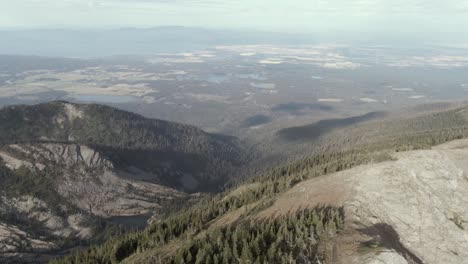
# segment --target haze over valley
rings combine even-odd
[[[20,0],[0,5],[0,263],[103,264],[131,263],[174,264],[270,264],[283,263],[310,264],[468,264],[468,166],[468,35],[466,31],[468,4],[465,0],[443,1],[314,1],[130,0]]]
[[[74,59],[22,56],[3,56],[2,61],[0,103],[4,105],[22,103],[30,104],[52,100],[65,100],[75,102],[90,102],[106,104],[155,118],[195,125],[208,131],[228,134],[240,137],[253,137],[289,126],[306,124],[325,119],[350,117],[376,111],[393,111],[418,105],[439,102],[463,101],[467,97],[468,81],[465,73],[468,62],[468,49],[445,47],[402,48],[323,43],[312,45],[283,45],[263,44],[215,46],[181,52],[154,53],[149,55]],[[9,66],[16,61],[21,61],[13,67]]]

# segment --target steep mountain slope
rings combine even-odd
[[[136,167],[143,168],[152,175],[144,180],[188,191],[214,190],[220,182],[226,181],[226,176],[231,172],[233,168],[243,163],[247,158],[237,139],[228,136],[209,134],[195,127],[160,120],[148,119],[139,115],[100,105],[80,105],[60,101],[30,106],[14,106],[6,107],[0,110],[0,142],[4,145],[9,144],[38,142],[73,143],[91,146],[106,156],[123,170],[138,163]]]
[[[466,247],[467,235],[464,230],[466,216],[466,177],[462,171],[467,169],[463,162],[468,158],[467,141],[457,143],[448,149],[442,147],[431,150],[432,146],[468,136],[467,109],[461,108],[392,121],[388,123],[374,122],[366,123],[339,131],[333,131],[327,140],[332,140],[335,135],[347,135],[328,147],[323,145],[325,151],[270,170],[236,189],[204,200],[191,207],[154,222],[145,230],[109,240],[105,243],[69,256],[53,263],[295,263],[407,263],[462,263],[467,256],[462,249]],[[387,132],[380,136],[376,130],[368,131],[369,127]],[[363,134],[345,133],[359,130]],[[365,137],[374,133],[375,137]]]
[[[121,234],[127,229],[133,229],[145,226],[148,219],[190,202],[198,196],[186,192],[221,189],[223,183],[229,180],[234,168],[242,164],[247,156],[239,142],[234,138],[206,133],[194,127],[157,120],[150,120],[137,115],[98,105],[81,105],[64,102],[52,102],[47,104],[28,106],[12,106],[0,109],[0,205],[0,260],[16,260],[47,259],[47,254],[61,254],[62,250],[82,244],[98,241],[115,234]]]

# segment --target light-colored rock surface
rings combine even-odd
[[[37,166],[37,162],[31,162],[41,160],[47,162],[52,162],[55,164],[65,165],[69,167],[77,164],[81,164],[92,168],[105,167],[112,168],[112,164],[108,161],[101,157],[100,153],[86,146],[73,144],[41,144],[29,145],[31,144],[19,145],[13,144],[8,147],[18,153],[9,152],[6,150],[0,152],[0,157],[7,156],[13,159],[12,155],[19,154],[23,155],[22,159],[15,159],[26,164],[32,164],[27,166],[28,168],[32,166]],[[4,159],[7,163],[9,161]],[[40,164],[44,166],[46,165]]]
[[[66,218],[58,215],[50,209],[50,205],[39,199],[31,196],[8,197],[0,196],[0,215],[9,215],[18,218],[14,222],[28,222],[37,224],[24,227],[17,226],[0,222],[0,249],[0,253],[11,252],[22,252],[26,251],[43,252],[57,248],[57,244],[43,237],[35,237],[32,235],[33,229],[35,232],[40,231],[43,233],[47,230],[48,235],[58,238],[67,239],[73,237],[79,237],[86,240],[92,236],[92,229],[90,225],[92,221],[89,216],[78,214],[71,215]]]
[[[21,160],[14,157],[4,152],[0,152],[0,157],[8,168],[11,169],[15,170],[23,166],[29,169],[31,169],[35,167],[33,164],[27,161]]]
[[[152,176],[142,171],[129,169],[125,172],[115,170],[112,162],[103,157],[99,152],[87,146],[72,144],[37,144],[27,145],[11,145],[8,149],[0,151],[0,156],[10,169],[17,169],[22,166],[31,169],[44,170],[46,163],[50,166],[63,167],[63,174],[57,187],[57,191],[72,203],[82,209],[103,217],[136,215],[145,214],[160,207],[158,203],[152,202],[155,198],[164,198],[179,197],[183,194],[172,189],[155,184],[139,181],[143,174],[148,180]]]
[[[87,146],[73,144],[45,143],[43,144],[25,144],[11,145],[0,149],[0,158],[10,170],[14,171],[21,167],[34,171],[41,171],[53,168],[56,174],[54,181],[50,188],[58,193],[64,201],[53,201],[59,204],[48,204],[48,202],[29,195],[4,196],[0,193],[0,264],[3,257],[13,254],[21,254],[26,256],[30,253],[41,254],[60,247],[59,243],[68,239],[90,239],[95,235],[98,218],[129,217],[133,216],[150,215],[160,208],[163,200],[182,198],[185,194],[163,186],[142,181],[144,178],[149,179],[153,176],[140,170],[119,171],[114,168],[114,164],[99,152]],[[70,118],[79,118],[79,114],[70,113]],[[34,223],[34,225],[22,225],[17,223]],[[37,236],[37,233],[46,233],[46,236]],[[59,213],[52,208],[61,208]]]
[[[391,251],[389,252],[381,252],[378,254],[371,257],[366,261],[362,262],[364,264],[408,264],[408,263],[405,258],[404,258],[399,254],[397,252]]]
[[[65,108],[65,113],[68,119],[68,120],[72,121],[77,118],[83,118],[84,114],[82,110],[79,110],[76,106],[76,105],[68,103],[66,103],[64,104]]]
[[[28,236],[28,234],[17,227],[0,223],[0,253],[9,252],[16,252],[21,250],[30,249],[34,250],[36,252],[46,251],[55,248],[56,245],[54,243],[43,241],[39,239],[34,239]]]
[[[326,205],[343,206],[345,211],[346,231],[343,236],[349,235],[353,229],[356,234],[355,239],[338,238],[339,253],[336,263],[404,263],[395,256],[385,255],[379,250],[363,253],[358,251],[360,244],[371,239],[377,239],[386,250],[395,250],[410,263],[451,263],[455,264],[468,263],[468,140],[459,140],[427,150],[413,151],[395,154],[396,161],[390,161],[377,164],[363,166],[303,182],[299,184],[278,198],[273,206],[260,214],[259,216],[281,214],[307,207]],[[371,262],[365,262],[371,256]]]
[[[58,124],[62,124],[66,121],[68,122],[72,122],[76,119],[78,118],[82,118],[84,116],[84,112],[76,107],[76,105],[68,103],[64,103],[63,113],[60,113],[56,116],[54,121]]]

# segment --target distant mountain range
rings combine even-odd
[[[266,44],[307,44],[314,43],[312,36],[308,35],[234,30],[217,30],[198,28],[170,26],[143,29],[135,28],[112,29],[104,30],[43,29],[31,30],[0,30],[1,40],[0,45],[0,54],[31,55],[61,57],[103,57],[119,55],[146,55],[161,52],[176,52],[191,51],[209,48],[219,45]]]
[[[429,43],[447,43],[460,41],[460,35],[448,32],[440,32],[436,34],[420,32],[401,32],[394,34],[385,31],[377,32],[344,31],[340,32],[294,32],[290,33],[284,32],[270,32],[266,31],[223,29],[212,29],[192,27],[172,26],[162,26],[150,28],[93,29],[0,29],[0,35],[3,39],[0,43],[0,55],[30,55],[56,57],[78,57],[82,58],[99,57],[106,57],[120,55],[149,55],[162,52],[187,52],[211,48],[218,45],[248,45],[257,44],[280,45],[305,45],[325,43],[336,43],[354,45],[372,45],[399,47],[413,47],[419,49]]]

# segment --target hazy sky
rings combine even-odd
[[[468,0],[0,0],[0,28],[60,28],[77,27],[82,28],[129,27],[147,27],[173,25],[215,28],[237,28],[276,31],[309,32],[336,31],[384,31],[407,32],[464,32],[468,26]]]

